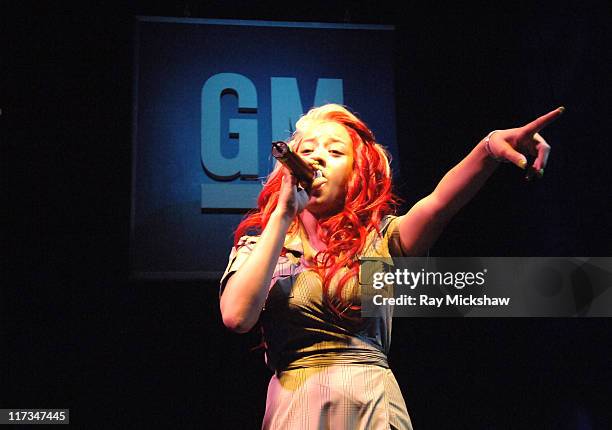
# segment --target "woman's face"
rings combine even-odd
[[[334,122],[315,122],[304,132],[297,152],[304,159],[318,166],[323,176],[314,180],[308,204],[305,208],[318,217],[331,215],[340,211],[344,208],[346,193],[346,185],[352,173],[353,163],[354,158],[352,141],[348,132],[342,125]]]

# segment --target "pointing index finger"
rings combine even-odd
[[[526,133],[530,134],[534,134],[538,132],[547,126],[559,117],[566,109],[562,106],[540,117],[529,123],[523,127]]]

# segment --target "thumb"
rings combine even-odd
[[[525,156],[519,152],[512,149],[509,144],[502,153],[502,157],[514,164],[518,167],[524,170],[527,166],[527,160]]]
[[[281,185],[280,189],[281,193],[287,194],[288,195],[292,194],[293,190],[293,189],[297,184],[297,178],[289,172],[285,172],[281,178]]]

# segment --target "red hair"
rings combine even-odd
[[[392,181],[388,155],[385,149],[377,143],[374,136],[365,123],[342,106],[333,103],[311,110],[297,122],[293,140],[296,151],[300,144],[303,131],[314,122],[335,122],[345,127],[352,141],[354,158],[352,173],[346,185],[346,196],[343,210],[324,219],[319,219],[319,235],[328,247],[315,256],[316,270],[322,278],[324,297],[332,310],[341,317],[346,309],[358,310],[359,308],[343,301],[342,290],[351,279],[357,279],[359,271],[359,263],[356,258],[364,249],[369,232],[376,230],[380,235],[379,226],[384,216],[394,213],[399,199],[392,193]],[[236,229],[234,241],[235,246],[243,235],[250,233],[260,234],[266,226],[274,209],[277,205],[283,173],[278,163],[267,179],[258,198],[257,208],[249,212]],[[330,284],[333,277],[345,266],[348,270],[340,279],[333,298],[329,297]],[[298,227],[295,220],[290,228],[289,233],[295,232]],[[334,232],[327,237],[321,237],[323,231]]]

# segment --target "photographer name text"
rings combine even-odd
[[[467,295],[450,295],[448,294],[443,297],[436,297],[423,294],[416,296],[411,296],[403,294],[398,297],[385,297],[382,295],[374,295],[372,299],[374,305],[381,306],[427,306],[439,308],[443,306],[508,306],[510,303],[510,297],[490,297],[486,295],[481,296]]]

